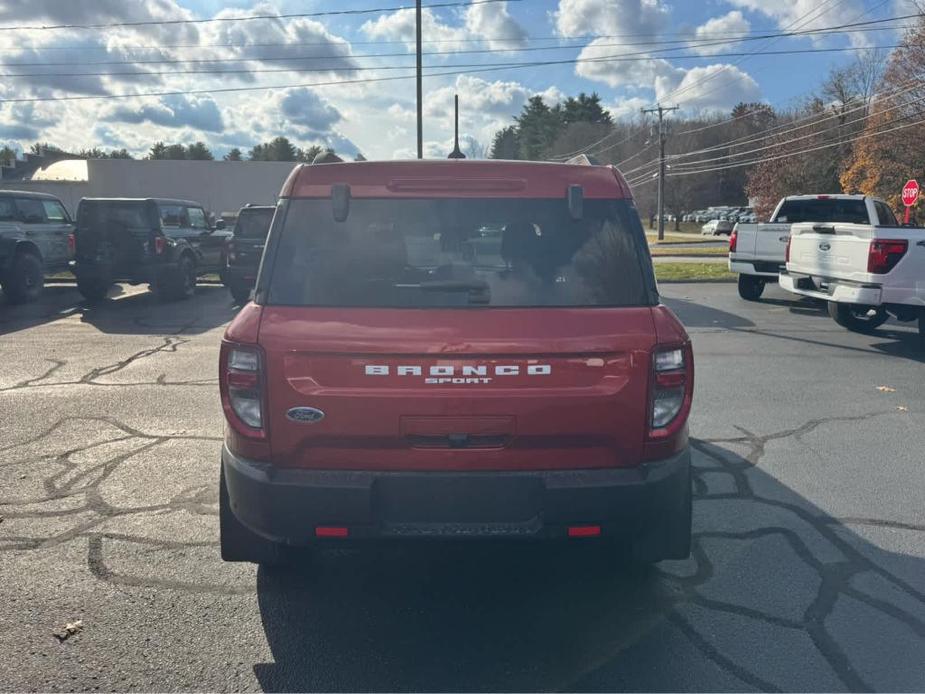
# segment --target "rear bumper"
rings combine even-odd
[[[241,523],[264,538],[291,545],[305,545],[315,541],[316,526],[348,527],[350,538],[515,538],[532,539],[566,537],[569,525],[600,525],[602,535],[658,544],[681,527],[689,533],[691,482],[689,449],[664,460],[629,469],[511,472],[389,472],[292,470],[239,458],[223,446],[222,463],[232,511]],[[651,548],[665,558],[672,552]]]
[[[881,286],[852,283],[833,279],[826,279],[824,287],[817,285],[811,276],[782,270],[779,281],[780,286],[791,293],[831,302],[863,305],[870,306],[879,306],[883,302]]]
[[[757,276],[776,279],[780,270],[775,263],[767,261],[748,261],[735,258],[729,258],[729,270],[734,273]]]

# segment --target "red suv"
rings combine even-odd
[[[245,306],[225,333],[220,360],[221,397],[227,422],[220,487],[221,550],[224,560],[276,563],[285,548],[390,538],[599,538],[628,544],[636,560],[651,561],[689,556],[691,526],[691,483],[687,425],[694,379],[691,343],[683,327],[659,297],[644,233],[627,184],[615,168],[589,165],[458,160],[304,165],[296,168],[285,184],[268,239],[252,303]]]

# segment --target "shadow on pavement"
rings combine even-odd
[[[691,328],[712,328],[737,329],[754,327],[755,323],[742,316],[724,311],[691,301],[672,298],[662,297],[662,301],[674,312],[685,326]]]
[[[325,552],[310,565],[286,572],[258,571],[258,600],[265,632],[275,662],[255,665],[255,673],[264,691],[460,691],[577,690],[582,691],[917,690],[925,680],[925,560],[883,549],[869,537],[898,546],[920,546],[925,528],[873,518],[836,519],[754,466],[768,440],[745,436],[734,441],[741,455],[722,443],[695,442],[695,545],[692,559],[644,569],[616,566],[591,547],[457,545]]]
[[[37,302],[21,305],[10,305],[0,301],[0,336],[73,316],[105,333],[120,334],[157,334],[174,333],[195,334],[205,332],[230,321],[234,317],[236,309],[227,289],[217,284],[199,284],[195,296],[189,300],[173,302],[162,302],[143,286],[114,285],[105,301],[89,305],[78,292],[74,283],[47,284],[42,296]]]

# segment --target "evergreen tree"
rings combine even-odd
[[[520,149],[518,139],[518,134],[516,126],[508,126],[495,133],[492,143],[489,158],[510,160],[519,159],[519,155]]]

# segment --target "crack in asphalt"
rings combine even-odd
[[[752,488],[747,472],[760,465],[770,443],[791,438],[797,440],[824,425],[863,421],[896,413],[875,412],[864,415],[819,418],[787,430],[759,436],[739,426],[740,437],[692,440],[693,448],[711,465],[707,468],[693,467],[696,505],[736,499],[784,512],[837,549],[843,559],[823,562],[812,549],[805,532],[776,524],[740,531],[695,530],[692,551],[693,575],[681,576],[657,567],[657,579],[668,588],[649,607],[679,631],[706,659],[745,685],[768,691],[780,691],[781,685],[756,672],[752,663],[738,662],[711,640],[711,634],[679,610],[687,604],[718,613],[730,614],[806,635],[848,691],[870,691],[873,685],[847,655],[827,624],[841,597],[848,597],[906,626],[920,638],[925,638],[925,621],[890,602],[868,595],[850,584],[853,578],[867,571],[877,575],[918,605],[925,606],[925,594],[864,554],[837,531],[851,524],[924,532],[922,525],[865,517],[835,517],[811,511],[801,505],[763,496]],[[99,527],[113,519],[149,514],[185,513],[217,517],[217,484],[199,485],[183,489],[163,503],[119,507],[104,498],[105,485],[126,461],[175,440],[220,442],[221,436],[146,433],[111,416],[63,417],[29,439],[0,447],[0,453],[12,454],[0,467],[41,463],[54,467],[41,478],[44,495],[0,500],[0,514],[11,520],[81,517],[73,525],[61,531],[42,534],[5,534],[0,537],[0,551],[39,551],[77,540],[87,542],[87,568],[96,579],[122,588],[157,588],[187,592],[237,596],[255,591],[251,580],[236,584],[163,578],[115,570],[107,563],[106,550],[109,542],[136,543],[158,552],[217,546],[217,540],[189,541],[105,531]],[[818,590],[800,618],[787,617],[704,594],[702,590],[715,576],[714,565],[703,541],[720,540],[753,541],[769,537],[782,538],[799,560],[819,577]],[[15,455],[15,451],[52,439],[67,425],[111,427],[101,438],[46,456]],[[161,352],[172,352],[184,342],[165,338],[165,342],[108,366],[92,370],[80,383],[117,372],[134,362]],[[73,460],[74,456],[91,454],[105,445],[130,442],[138,445],[87,463]],[[704,475],[728,475],[734,484],[734,492],[711,493]],[[24,508],[81,496],[84,503],[64,510]],[[584,669],[575,682],[618,658],[619,651]],[[33,387],[62,367],[55,365],[43,375],[17,387]],[[721,444],[737,444],[747,449],[745,455],[733,454]]]
[[[45,360],[53,364],[42,375],[0,388],[0,393],[22,390],[32,388],[42,388],[68,386],[122,387],[155,386],[213,387],[218,385],[218,379],[194,379],[168,382],[166,374],[161,374],[153,381],[123,382],[102,382],[97,379],[118,373],[137,361],[163,353],[176,353],[179,347],[191,341],[187,338],[180,338],[176,335],[162,336],[162,343],[154,347],[142,349],[126,358],[104,366],[94,368],[75,379],[64,381],[48,381],[57,372],[68,365],[67,360],[51,359]],[[185,325],[180,332],[186,329]]]

